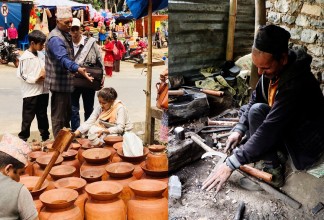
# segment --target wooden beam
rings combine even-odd
[[[134,64],[134,68],[136,69],[140,68],[144,68],[147,67],[147,63],[142,63],[144,64]],[[154,62],[153,61],[152,66],[160,66],[165,65],[164,61],[156,61],[158,62]]]

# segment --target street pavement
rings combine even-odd
[[[131,61],[121,61],[121,70],[119,73],[113,72],[113,77],[106,77],[105,82],[105,87],[114,87],[118,94],[118,98],[124,103],[128,110],[132,122],[140,122],[144,124],[145,120],[146,98],[143,90],[146,90],[146,72],[141,69],[135,69],[134,66],[135,63]],[[6,132],[17,134],[20,130],[22,116],[22,100],[19,80],[16,76],[16,69],[11,62],[7,65],[0,65],[0,136]],[[154,66],[152,69],[152,97],[151,95],[152,105],[155,105],[156,95],[156,90],[155,85],[159,80],[159,75],[167,66]],[[31,131],[37,131],[37,121],[35,117],[31,127]],[[84,113],[83,108],[82,99],[80,98],[81,109],[80,113],[82,122]],[[48,115],[51,129],[51,119],[50,104],[49,102]],[[99,105],[96,96],[95,106]]]

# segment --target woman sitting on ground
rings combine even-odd
[[[92,113],[88,120],[81,124],[79,128],[75,132],[75,136],[80,136],[83,134],[87,134],[88,136],[91,134],[97,134],[98,138],[99,136],[103,144],[103,138],[104,138],[108,135],[114,136],[119,135],[123,135],[124,132],[132,130],[133,126],[129,119],[129,117],[126,109],[121,101],[116,99],[117,97],[117,93],[114,88],[108,87],[100,90],[97,94],[98,100],[100,105],[95,108]]]

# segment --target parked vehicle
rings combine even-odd
[[[138,63],[142,64],[144,61],[144,57],[143,53],[145,48],[142,44],[140,44],[135,48],[130,48],[130,46],[128,40],[129,39],[126,39],[123,44],[126,52],[123,54],[122,61],[129,60],[133,60],[137,62]]]
[[[19,63],[19,51],[14,44],[9,44],[6,42],[1,42],[0,45],[0,62],[3,64],[8,64],[9,62],[13,62],[16,68],[18,67]]]

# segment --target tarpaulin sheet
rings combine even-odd
[[[126,2],[135,19],[137,19],[148,15],[148,0],[126,0]],[[152,0],[152,12],[157,11],[168,7],[168,0]]]
[[[5,28],[6,29],[9,27],[11,22],[14,23],[15,27],[18,29],[19,24],[21,21],[21,3],[12,3],[6,2],[6,4],[8,7],[9,13],[7,17],[7,24],[5,24],[5,20],[4,16],[0,13],[0,26]],[[3,3],[1,1],[0,3],[0,7],[1,7]]]

